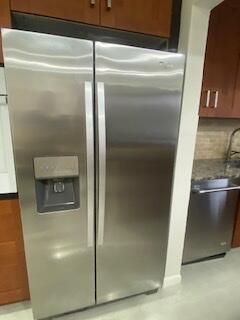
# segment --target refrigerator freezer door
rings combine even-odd
[[[97,135],[98,146],[97,219],[96,273],[97,285],[97,302],[100,303],[140,293],[157,289],[161,286],[164,274],[165,266],[173,172],[175,155],[178,133],[184,65],[184,59],[182,55],[103,43],[96,43],[96,94],[98,126]]]
[[[93,130],[92,90],[93,72],[93,43],[88,41],[35,33],[12,30],[3,30],[3,47],[6,78],[15,157],[23,227],[32,306],[35,318],[43,318],[89,306],[95,304],[94,241],[94,218],[93,205],[94,201]],[[54,171],[56,176],[50,175],[48,183],[49,187],[58,185],[56,196],[66,191],[64,187],[64,176],[59,180],[61,172],[72,171],[77,172],[72,179],[78,179],[77,185],[79,204],[75,209],[71,209],[41,214],[37,212],[36,200],[34,166],[34,158],[41,158],[46,156],[56,160],[43,162],[43,170]],[[74,162],[78,158],[78,166],[72,167],[72,163],[68,161],[59,163],[58,159],[67,159],[67,156],[73,156]],[[56,164],[58,168],[51,168]],[[51,183],[51,178],[56,180]]]

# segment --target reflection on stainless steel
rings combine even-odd
[[[184,250],[183,259],[183,263],[195,261],[225,253],[231,248],[231,244],[235,213],[237,201],[239,194],[239,186],[240,180],[238,179],[231,181],[227,179],[219,179],[217,180],[213,180],[194,182],[192,188],[192,192],[190,200]]]
[[[102,43],[96,43],[96,83],[93,85],[93,43],[88,41],[6,29],[3,34],[4,58],[12,128],[26,253],[32,304],[35,318],[44,318],[108,301],[148,291],[156,290],[161,286],[165,267],[172,180],[180,110],[184,63],[182,55]],[[95,115],[93,113],[93,99],[96,95]],[[97,234],[95,234],[95,217]]]
[[[101,243],[97,243],[97,302],[100,303],[142,292],[157,289],[161,286],[164,273],[168,231],[170,199],[175,151],[178,132],[184,59],[182,55],[157,52],[150,50],[100,43],[96,43],[96,82],[104,83],[106,134],[106,183],[104,227],[100,231],[105,233],[100,235]],[[100,182],[102,171],[98,171]],[[97,101],[102,98],[98,94]]]
[[[85,109],[85,81],[92,82],[93,74],[93,44],[87,41],[13,30],[3,31],[4,60],[10,112],[20,200],[32,306],[35,318],[42,318],[95,304],[94,294],[95,290],[94,279],[94,248],[87,245],[90,239],[88,232],[94,228],[88,225],[88,211],[87,199],[89,190],[87,186],[87,157]],[[35,199],[35,187],[33,167],[33,159],[37,157],[50,156],[67,156],[77,156],[79,160],[80,208],[73,210],[38,216]]]

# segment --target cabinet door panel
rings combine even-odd
[[[170,37],[171,18],[172,4],[172,0],[130,0],[110,0],[111,8],[108,8],[109,0],[101,0],[101,25],[103,26],[137,32],[156,35],[164,37]]]
[[[240,247],[240,199],[239,197],[239,201],[236,214],[235,225],[233,234],[232,247],[235,248]]]
[[[11,18],[10,13],[9,0],[1,0],[0,3],[0,28],[4,28],[7,27],[7,28],[11,27]],[[1,31],[0,34],[0,64],[4,63],[3,62],[2,48],[1,37]]]
[[[240,52],[239,55],[238,66],[237,73],[236,82],[234,94],[233,107],[233,111],[235,116],[239,118],[240,118]]]
[[[10,199],[8,200],[0,200],[0,305],[29,299],[29,293],[25,257],[21,224],[20,211],[18,199]]]
[[[211,14],[210,19],[208,38],[205,61],[203,81],[202,91],[202,95],[200,103],[200,116],[207,117],[216,117],[229,118],[237,116],[233,102],[236,82],[237,70],[239,62],[240,44],[239,37],[240,39],[240,3],[234,0],[226,1],[214,9]],[[208,100],[207,97],[207,91],[212,91]],[[209,104],[207,107],[207,102],[209,100]],[[239,112],[238,117],[240,117],[240,113]]]
[[[95,4],[91,4],[92,0],[40,0],[26,0],[22,1],[16,0],[10,0],[11,5],[11,9],[16,11],[35,14],[46,16],[59,18],[67,20],[77,21],[82,22],[93,24],[99,24],[99,0],[95,0]]]

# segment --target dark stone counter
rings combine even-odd
[[[239,163],[239,167],[231,167],[225,163],[225,160],[219,159],[209,159],[205,160],[195,160],[193,165],[192,180],[193,181],[216,179],[227,178],[236,178],[240,177],[240,161]]]

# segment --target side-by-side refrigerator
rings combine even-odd
[[[154,291],[161,287],[165,267],[173,174],[179,123],[184,67],[184,56],[178,54],[112,44],[23,31],[4,29],[2,33],[4,60],[17,179],[32,307],[35,319],[39,319],[107,302],[136,294]]]

